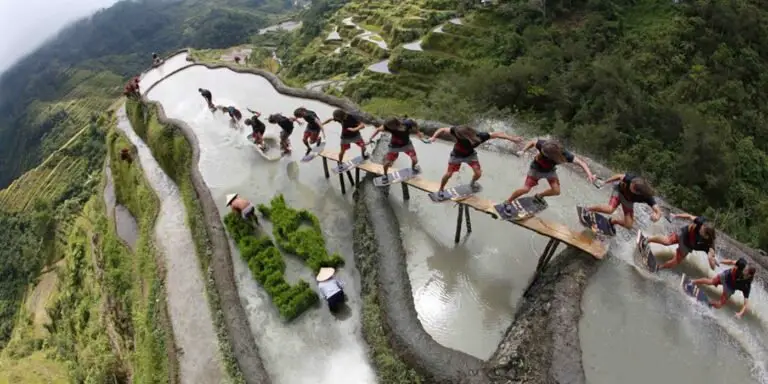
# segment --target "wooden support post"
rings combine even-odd
[[[355,169],[355,182],[359,187],[360,181],[360,169],[361,168],[357,167]]]
[[[456,229],[455,236],[455,243],[458,243],[460,240],[461,230],[464,211],[464,209],[463,205],[459,205]]]
[[[544,255],[541,255],[546,258],[543,261],[541,268],[540,273],[544,271],[547,267],[549,263],[554,255],[556,250],[561,242],[558,240],[554,239],[550,239],[549,243],[547,244],[552,244],[548,254]]]
[[[346,173],[348,177],[350,184],[350,185],[354,187],[355,186],[355,182],[353,177],[351,171],[347,171]]]
[[[547,261],[547,256],[552,246],[555,241],[554,239],[550,239],[540,257],[537,264],[536,271],[537,274],[541,272],[545,269]]]
[[[401,182],[400,184],[401,184],[403,196],[403,200],[407,201],[408,199],[409,201],[410,197],[408,186],[405,182]]]
[[[328,159],[324,157],[322,159],[323,163],[323,167],[326,180],[327,179],[330,177],[328,166]]]
[[[464,209],[464,216],[465,214],[467,232],[468,234],[472,232],[471,220],[470,219],[469,206],[467,205],[463,205]]]
[[[339,177],[340,181],[342,195],[346,193],[346,188],[345,184],[344,173],[342,172],[343,173],[339,173]]]
[[[528,296],[531,289],[540,277],[543,272],[545,271],[548,264],[551,260],[561,241],[550,237],[550,239],[541,255],[539,259],[534,277],[529,285],[524,292],[524,296]]]

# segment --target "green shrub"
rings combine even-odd
[[[371,41],[360,38],[356,38],[351,41],[351,46],[356,48],[368,54],[377,59],[386,59],[389,55],[389,51],[380,47],[379,45]]]
[[[470,67],[469,62],[461,59],[436,52],[425,51],[421,52],[411,51],[398,47],[392,51],[390,58],[390,67],[394,72],[406,71],[418,74],[425,75],[435,74],[441,72],[466,72]]]
[[[337,267],[344,264],[343,258],[337,253],[328,255],[319,221],[313,214],[306,210],[294,210],[287,205],[282,194],[272,198],[271,206],[260,204],[257,208],[266,218],[273,222],[273,234],[279,247],[285,251],[300,257],[316,273],[323,267]]]
[[[289,321],[297,317],[309,308],[317,303],[318,297],[307,282],[303,280],[292,286],[285,281],[285,263],[279,248],[300,258],[316,273],[323,267],[337,267],[344,264],[343,258],[338,254],[328,255],[318,219],[307,210],[295,210],[287,206],[283,196],[279,195],[272,199],[270,206],[259,204],[259,210],[265,218],[273,222],[273,232],[277,245],[266,235],[258,233],[251,225],[236,214],[230,213],[224,218],[225,226],[240,250],[241,256],[247,263],[253,277],[264,287],[283,318]]]
[[[456,7],[458,2],[454,0],[426,0],[424,4],[424,9],[445,10],[451,10]]]
[[[340,54],[334,54],[330,55],[319,52],[304,56],[303,55],[293,60],[290,65],[285,68],[285,76],[295,78],[302,81],[310,81],[324,79],[341,74],[345,74],[351,76],[363,70],[369,58],[360,54],[363,52],[355,52],[349,49],[342,49]]]
[[[409,43],[415,41],[421,37],[427,31],[426,29],[412,28],[405,28],[393,27],[390,34],[390,46],[394,47],[401,44],[405,43]]]

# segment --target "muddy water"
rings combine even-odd
[[[125,206],[116,204],[116,198],[111,170],[108,159],[105,167],[106,183],[103,195],[109,220],[114,218],[117,233],[120,238],[127,244],[131,251],[135,251],[135,247],[138,236],[138,225],[135,219]]]
[[[373,64],[368,67],[368,70],[375,72],[389,74],[391,73],[388,68],[389,60],[384,60]]]
[[[269,32],[278,31],[291,31],[296,29],[302,26],[302,22],[291,21],[287,21],[282,23],[275,25],[270,26],[259,30],[259,34],[264,34]]]
[[[205,293],[205,287],[191,234],[186,224],[185,208],[182,202],[179,189],[160,167],[147,146],[134,132],[122,107],[118,112],[118,127],[138,149],[138,156],[148,182],[156,192],[161,205],[155,228],[155,240],[166,261],[166,283],[168,306],[176,344],[181,353],[177,354],[180,368],[179,372],[181,383],[215,384],[225,382],[217,341]]]
[[[408,50],[415,51],[423,51],[422,45],[422,41],[420,38],[419,40],[406,44],[403,45],[403,48]]]
[[[685,306],[676,303],[686,301],[679,291],[639,275],[632,265],[633,236],[625,231],[617,236],[612,247],[613,258],[607,259],[585,294],[583,308],[585,313],[580,326],[585,368],[590,383],[632,382],[630,376],[647,382],[649,362],[653,367],[653,375],[663,382],[692,381],[706,376],[705,382],[720,382],[737,378],[746,383],[754,381],[752,360],[761,361],[761,325],[739,338],[740,331],[727,322],[702,320],[694,305]],[[415,296],[416,308],[425,327],[439,342],[485,359],[495,350],[496,344],[511,321],[515,303],[522,294],[535,269],[538,258],[546,243],[546,239],[509,223],[493,220],[485,215],[473,214],[473,233],[465,240],[454,246],[456,210],[451,204],[434,204],[423,194],[412,194],[411,201],[403,204],[400,192],[390,194],[401,222],[405,244],[410,250],[409,268]],[[609,188],[597,190],[578,173],[562,167],[559,171],[564,195],[548,199],[550,207],[539,216],[565,224],[576,230],[582,229],[575,215],[575,205],[598,203],[608,200]],[[520,159],[495,152],[481,151],[480,156],[485,172],[480,182],[484,187],[483,196],[495,201],[503,199],[524,180],[531,158]],[[437,182],[445,169],[450,146],[442,143],[416,144],[425,174]],[[638,222],[643,231],[667,231],[675,226],[658,224],[649,227],[648,215],[639,207]],[[454,183],[470,181],[471,172],[465,168]],[[722,341],[746,340],[735,346]],[[397,164],[407,166],[409,159],[400,159]],[[681,324],[689,324],[685,332],[679,329]],[[543,180],[536,190],[547,188]],[[670,277],[679,283],[679,273]],[[719,365],[730,369],[710,369]],[[473,330],[472,337],[466,337],[468,330]]]
[[[760,318],[738,323],[732,320],[732,312],[703,313],[676,289],[677,273],[655,280],[638,274],[631,265],[632,234],[619,233],[609,256],[586,292],[583,304],[584,316],[580,328],[585,369],[589,383],[615,383],[618,377],[646,378],[650,373],[664,382],[688,382],[705,377],[704,382],[760,382],[761,344],[768,344],[762,335],[765,294],[759,289],[753,290],[753,299]],[[404,203],[397,188],[389,195],[401,223],[416,307],[423,326],[440,343],[486,359],[491,353],[511,320],[516,303],[530,279],[547,240],[516,226],[472,212],[473,233],[458,245],[453,245],[456,209],[449,204],[433,204],[423,193],[412,192],[411,201]],[[196,67],[180,72],[149,95],[153,99],[164,100],[170,115],[190,121],[202,143],[200,168],[224,212],[223,196],[230,192],[244,193],[253,200],[267,199],[273,191],[282,192],[296,205],[316,211],[327,232],[343,231],[350,224],[348,198],[340,195],[337,179],[325,180],[317,163],[299,165],[298,183],[290,180],[287,163],[265,165],[242,138],[247,133],[230,130],[223,115],[212,116],[205,111],[202,99],[186,95],[179,88],[204,87],[221,89],[235,105],[273,112],[290,113],[297,104],[317,110],[323,119],[331,112],[327,105],[278,95],[267,82],[258,77]],[[251,314],[251,323],[269,369],[280,382],[288,382],[295,350],[317,351],[308,358],[314,368],[322,361],[340,357],[334,347],[344,344],[343,331],[314,312],[285,327],[281,323],[239,258],[235,256],[241,295]],[[574,207],[578,204],[606,202],[610,190],[597,190],[576,173],[563,169],[559,170],[564,195],[549,200],[550,208],[540,215],[580,230]],[[484,197],[500,201],[522,182],[530,161],[483,150],[480,155],[486,173],[481,181]],[[444,169],[450,147],[440,142],[428,145],[416,142],[424,173],[437,182]],[[364,382],[361,372],[350,367],[368,367],[361,357],[346,347],[349,360],[344,378],[360,375],[356,382]],[[335,375],[320,367],[320,380],[304,369],[293,382],[328,382]],[[666,223],[648,227],[647,213],[640,207],[637,225],[647,231],[667,231],[673,227]],[[349,235],[330,233],[329,249],[349,249],[334,243]],[[335,346],[323,346],[324,335],[335,332]],[[310,279],[306,271],[289,265],[292,275]],[[468,182],[470,174],[465,168],[452,182]],[[297,133],[293,133],[294,146],[300,147]],[[407,166],[408,159],[399,159],[397,166]],[[352,307],[360,307],[355,293]],[[319,357],[326,351],[335,357]],[[238,168],[229,171],[230,163]]]
[[[409,252],[409,271],[414,292],[416,309],[425,328],[440,343],[484,359],[492,354],[506,329],[510,325],[516,303],[526,287],[547,240],[509,223],[494,220],[484,214],[471,212],[473,232],[458,244],[454,245],[457,209],[451,204],[435,204],[424,193],[412,192],[410,202],[403,203],[401,193],[394,189],[390,196],[403,229],[403,240]],[[530,159],[525,160],[484,151],[479,155],[485,172],[481,180],[484,190],[481,196],[494,200],[505,199],[522,181]],[[560,170],[563,188],[568,193],[550,200],[550,208],[541,214],[542,217],[579,228],[574,206],[587,200],[579,197],[594,193],[594,187],[577,181],[580,176]],[[416,142],[416,147],[425,175],[437,182],[445,170],[451,145],[441,142],[426,144]],[[471,175],[468,169],[464,169],[450,183],[469,182]],[[396,166],[407,166],[409,159],[403,158],[397,161]],[[506,172],[491,172],[502,169]]]
[[[275,92],[267,81],[258,76],[235,73],[225,69],[211,70],[198,65],[180,72],[155,87],[147,97],[163,104],[167,116],[187,122],[198,138],[200,146],[200,170],[223,216],[228,212],[224,195],[235,192],[255,203],[267,202],[276,194],[281,192],[292,206],[311,210],[320,219],[329,251],[342,253],[348,265],[340,270],[340,276],[347,284],[345,290],[349,296],[350,317],[338,319],[333,317],[325,307],[312,309],[288,325],[284,324],[263,290],[253,279],[250,272],[234,247],[232,253],[239,292],[266,368],[275,383],[295,384],[310,383],[375,383],[375,375],[367,358],[366,349],[360,330],[361,303],[359,293],[359,277],[354,267],[352,243],[352,197],[339,195],[336,177],[325,180],[320,160],[305,164],[297,161],[303,156],[301,137],[304,128],[297,126],[291,138],[294,150],[292,157],[273,163],[265,162],[246,138],[250,130],[230,128],[228,118],[220,113],[213,114],[205,108],[204,100],[188,89],[207,88],[217,95],[216,103],[237,106],[245,112],[247,107],[268,114],[280,112],[289,116],[300,105],[317,112],[322,120],[331,116],[333,108],[321,103],[283,96]],[[286,257],[288,281],[304,279],[316,287],[311,271],[292,257]],[[339,124],[328,124],[327,130],[330,147],[338,147]],[[267,135],[277,135],[278,126],[267,124]],[[359,154],[359,149],[352,149],[351,154]],[[362,135],[367,136],[372,132],[367,129]]]
[[[333,41],[342,40],[341,36],[340,35],[335,28],[334,31],[330,32],[328,36],[326,37],[326,41]]]
[[[617,244],[614,253],[616,257],[600,270],[586,292],[583,304],[584,315],[580,325],[585,373],[592,383],[615,383],[619,377],[626,383],[642,383],[656,381],[767,383],[765,370],[768,340],[765,319],[767,313],[765,292],[759,284],[754,284],[750,297],[750,313],[742,320],[736,320],[733,315],[739,308],[734,304],[720,311],[707,309],[682,294],[679,286],[681,273],[697,276],[713,276],[715,272],[709,272],[703,254],[691,254],[676,272],[664,272],[650,278],[631,264],[631,243]],[[663,233],[676,226],[655,224],[643,230],[653,233]],[[675,247],[652,247],[660,257],[670,258]],[[741,304],[741,294],[731,301]]]

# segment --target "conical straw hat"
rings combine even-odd
[[[226,196],[227,206],[229,206],[232,202],[238,195],[239,194],[230,194]]]
[[[334,268],[324,267],[325,268],[321,268],[316,278],[318,282],[322,282],[327,280],[331,278],[334,274],[335,273],[335,269]]]

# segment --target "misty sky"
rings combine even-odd
[[[101,8],[109,7],[118,0],[0,0],[0,72],[4,71],[24,55],[32,51],[66,25],[75,20],[90,14]]]

